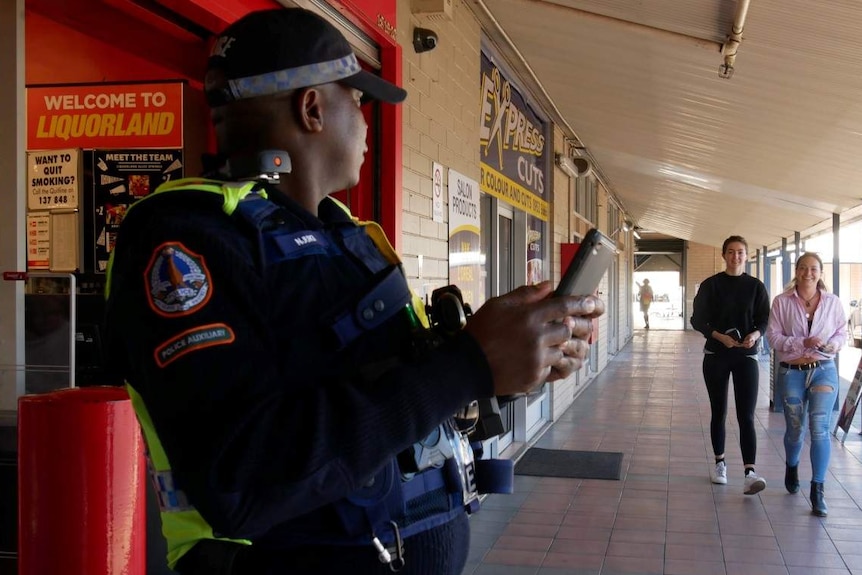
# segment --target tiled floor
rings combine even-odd
[[[826,489],[829,517],[821,519],[811,515],[807,496],[810,471],[806,447],[800,467],[801,490],[793,496],[784,489],[783,415],[769,411],[769,360],[761,361],[760,398],[757,409],[758,447],[757,471],[769,481],[767,489],[754,497],[742,494],[743,474],[735,412],[731,406],[727,424],[728,485],[711,485],[708,472],[713,462],[709,436],[710,409],[701,373],[703,337],[695,332],[637,330],[634,339],[587,388],[568,411],[541,436],[536,447],[623,452],[624,456],[621,481],[568,479],[516,476],[516,494],[488,496],[480,512],[471,518],[472,532],[471,554],[465,575],[608,575],[627,574],[712,575],[829,575],[862,573],[862,438],[854,428],[843,446],[835,438]],[[861,350],[842,351],[841,377],[852,379]],[[841,400],[845,397],[848,381],[843,382]]]

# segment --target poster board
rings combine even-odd
[[[27,152],[27,204],[29,210],[79,209],[82,170],[81,149],[69,149]]]
[[[27,151],[27,215],[27,271],[75,272],[81,270],[81,195],[83,175],[83,151],[77,148]]]
[[[44,211],[38,212],[31,212],[27,214],[27,269],[30,271],[47,270],[50,268],[50,212]]]
[[[860,360],[843,405],[835,428],[832,433],[837,437],[838,428],[844,430],[844,437],[841,439],[842,445],[849,431],[859,403],[860,395],[860,391],[862,391],[862,360]]]
[[[461,291],[464,302],[470,304],[473,310],[479,309],[485,300],[485,261],[481,245],[481,216],[479,183],[452,169],[448,169],[449,224],[449,282],[458,286]]]
[[[95,272],[104,273],[115,242],[116,234],[127,211],[134,203],[153,192],[159,185],[170,180],[182,178],[184,170],[182,149],[116,149],[112,150],[93,150],[94,207],[94,252]]]
[[[74,272],[81,270],[81,252],[80,248],[81,238],[80,213],[76,210],[51,211],[50,218],[50,236],[51,240],[49,266],[51,272]]]

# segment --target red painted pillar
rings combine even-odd
[[[19,487],[19,575],[146,575],[146,518],[145,465],[143,443],[129,396],[124,389],[116,387],[87,387],[19,397],[18,427]]]

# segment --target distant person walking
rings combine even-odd
[[[711,476],[712,483],[727,484],[725,456],[725,425],[730,377],[732,373],[737,416],[740,432],[740,446],[745,470],[744,493],[751,496],[766,488],[766,481],[755,473],[757,446],[754,422],[754,412],[758,395],[759,368],[756,343],[766,331],[769,314],[769,297],[763,282],[743,272],[747,256],[747,242],[740,236],[730,236],[723,243],[722,256],[726,264],[725,270],[704,280],[694,299],[691,325],[705,336],[703,374],[711,405],[710,435],[715,458],[715,466]]]
[[[644,279],[642,285],[638,283],[639,289],[639,293],[640,309],[643,314],[645,329],[649,329],[649,309],[654,299],[654,293],[649,281],[649,279]]]
[[[783,385],[783,409],[786,425],[784,440],[786,459],[785,487],[789,493],[796,493],[799,489],[798,470],[806,429],[810,430],[810,458],[812,470],[810,489],[810,500],[813,515],[825,517],[828,511],[824,495],[824,484],[831,454],[831,441],[829,429],[831,413],[839,392],[839,380],[834,358],[846,341],[846,320],[843,306],[838,296],[828,292],[822,278],[822,260],[816,253],[805,253],[797,260],[795,277],[784,292],[776,297],[773,302],[766,336],[780,363],[778,373]]]

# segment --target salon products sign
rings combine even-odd
[[[48,152],[27,152],[27,193],[29,210],[49,210],[61,208],[74,209],[79,208],[79,203],[81,180],[81,151],[77,149],[61,149]]]
[[[546,200],[546,191],[549,187],[550,153],[547,143],[549,124],[536,114],[521,94],[483,51],[481,59],[480,138],[480,179],[481,191],[497,197],[543,221],[549,221],[549,204]]]
[[[183,85],[179,83],[151,83],[114,85],[108,84],[61,86],[36,86],[27,88],[27,146],[30,151],[73,147],[87,148],[181,148],[183,144],[182,117],[182,103]]]
[[[485,301],[485,257],[481,248],[481,228],[479,183],[451,169],[448,171],[449,203],[449,281],[457,286],[461,291],[464,302],[470,304],[474,310],[479,308]]]

